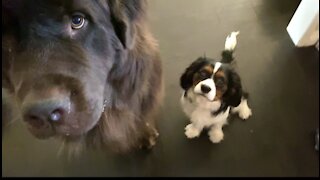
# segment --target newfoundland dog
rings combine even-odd
[[[87,145],[110,149],[122,153],[143,147],[150,148],[155,144],[158,133],[156,129],[156,113],[161,102],[163,89],[161,63],[157,43],[153,37],[147,25],[146,12],[147,2],[140,0],[17,0],[2,0],[2,88],[7,90],[15,100],[21,118],[35,137],[42,139],[53,137],[61,138],[75,150],[81,149]]]

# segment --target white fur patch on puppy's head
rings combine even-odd
[[[200,82],[195,86],[194,91],[195,93],[200,94],[206,97],[209,101],[213,101],[216,95],[216,91],[215,84],[212,78],[209,78]],[[203,89],[207,88],[206,91],[209,91],[207,92],[203,92],[206,90]]]

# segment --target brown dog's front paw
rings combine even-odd
[[[159,135],[158,131],[154,128],[148,126],[150,125],[148,123],[146,124],[150,129],[149,137],[148,135],[147,137],[143,139],[142,144],[141,143],[140,148],[145,149],[151,149],[156,145],[157,139]]]

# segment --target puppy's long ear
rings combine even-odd
[[[146,6],[146,2],[143,0],[108,0],[108,3],[110,8],[111,18],[111,22],[114,28],[116,34],[121,43],[125,49],[131,49],[134,47],[135,39],[137,35],[137,31],[135,25],[138,24],[137,21],[142,21],[142,20],[145,16]]]
[[[241,101],[242,95],[242,89],[241,80],[239,76],[234,70],[230,70],[229,74],[228,75],[229,80],[228,83],[228,89],[226,93],[224,95],[224,100],[228,106],[232,106],[235,107],[239,105]]]
[[[184,90],[188,90],[193,84],[193,77],[194,73],[198,71],[203,65],[207,63],[207,62],[206,58],[199,57],[196,61],[195,61],[187,68],[180,78],[180,85]]]

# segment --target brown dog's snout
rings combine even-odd
[[[33,127],[37,128],[41,128],[46,125],[49,124],[54,123],[58,123],[64,121],[67,115],[70,111],[70,101],[65,99],[50,99],[48,100],[39,100],[38,102],[30,103],[27,105],[23,106],[24,112],[24,120],[31,124]]]

